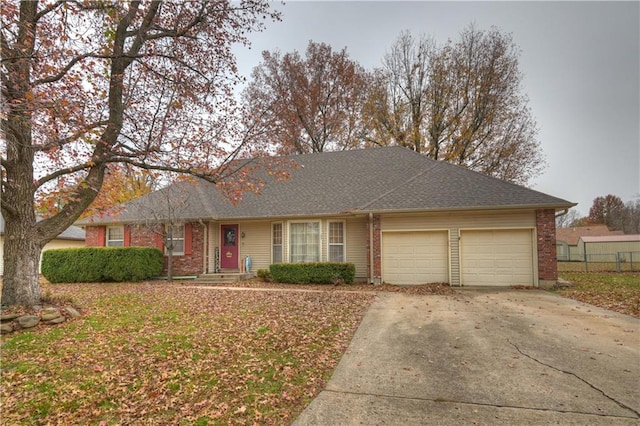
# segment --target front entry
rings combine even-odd
[[[234,225],[221,225],[221,239],[220,262],[220,269],[238,269],[239,262],[238,261],[238,224]]]

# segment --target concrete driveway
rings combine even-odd
[[[294,425],[476,425],[515,424],[640,425],[640,320],[536,290],[479,290],[464,290],[457,296],[416,296],[390,293],[380,294],[369,310],[326,388],[295,421]]]

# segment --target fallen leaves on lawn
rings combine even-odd
[[[71,295],[84,312],[82,317],[58,327],[39,327],[2,338],[1,390],[3,422],[10,424],[285,424],[290,422],[325,385],[374,296],[363,292],[313,292],[233,291],[154,283],[134,284],[95,284],[51,285],[46,289],[56,295]]]
[[[636,273],[576,273],[572,274],[563,274],[562,277],[573,284],[572,288],[560,290],[559,293],[566,297],[621,313],[640,318],[640,274]]]

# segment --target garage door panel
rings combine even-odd
[[[533,255],[532,234],[531,230],[525,229],[523,230],[497,230],[475,231],[461,231],[461,266],[462,284],[470,286],[494,286],[533,285]]]
[[[432,282],[448,282],[448,232],[389,232],[383,233],[382,252],[382,266],[383,280],[388,283],[401,284],[420,284]]]

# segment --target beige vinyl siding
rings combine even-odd
[[[369,236],[367,230],[367,223],[368,217],[351,217],[346,220],[346,262],[353,263],[356,269],[356,280],[361,281],[366,280],[368,275],[367,264],[367,246]]]
[[[367,278],[367,267],[366,248],[368,235],[366,229],[367,217],[333,217],[329,218],[305,217],[290,220],[238,221],[224,221],[229,224],[237,223],[239,227],[239,254],[241,261],[246,256],[250,256],[252,260],[251,272],[255,272],[259,269],[267,269],[271,263],[272,240],[271,235],[273,223],[282,223],[282,254],[284,262],[289,262],[289,239],[290,223],[297,222],[320,222],[320,245],[321,261],[325,263],[328,259],[328,223],[338,221],[344,223],[345,237],[345,262],[354,263],[356,270],[356,278]],[[210,273],[214,272],[215,262],[215,248],[219,246],[219,222],[210,222],[208,227],[209,239],[208,245],[209,255],[207,266]],[[246,235],[242,239],[242,233]]]
[[[507,213],[503,212],[488,212],[474,212],[422,213],[397,215],[381,215],[381,231],[396,230],[433,230],[459,228],[459,229],[504,228],[521,228],[528,227],[535,228],[536,224],[534,211],[511,212]]]
[[[239,233],[240,237],[239,242],[239,251],[240,261],[242,262],[246,256],[251,257],[252,263],[251,272],[255,273],[259,269],[264,269],[268,268],[271,262],[271,221],[256,221],[254,222],[239,222]],[[242,237],[243,233],[246,236]]]
[[[207,255],[207,267],[206,271],[209,273],[215,273],[215,251],[216,247],[219,247],[219,226],[220,226],[218,222],[208,222],[207,235],[208,240]]]
[[[449,255],[450,283],[460,283],[460,252],[459,248],[460,236],[460,232],[458,228],[451,228],[449,232],[449,247],[450,251]]]

